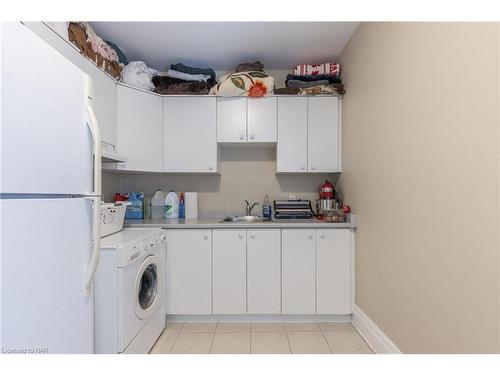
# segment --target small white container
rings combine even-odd
[[[174,191],[170,191],[167,195],[165,199],[165,218],[171,219],[175,219],[179,217],[179,199],[177,195]]]
[[[159,219],[164,218],[165,209],[164,207],[165,195],[163,191],[161,190],[157,190],[151,200],[151,219]]]

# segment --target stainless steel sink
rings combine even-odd
[[[270,219],[266,217],[258,216],[230,216],[219,222],[224,223],[224,222],[241,223],[256,223],[267,222],[271,222],[271,219]]]

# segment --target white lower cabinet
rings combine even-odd
[[[282,310],[283,314],[315,314],[315,234],[315,229],[282,229]]]
[[[167,314],[197,314],[208,315],[212,313],[212,231],[208,229],[180,229],[180,230],[167,230],[166,288]]]
[[[247,229],[247,310],[248,314],[281,314],[281,229]]]
[[[316,314],[350,314],[352,311],[351,298],[351,261],[350,230],[344,229],[316,229]]]
[[[213,232],[213,314],[245,314],[247,310],[246,305],[246,229],[223,229],[219,230],[215,229]]]
[[[277,315],[343,315],[352,313],[352,263],[351,228],[300,228],[288,229],[270,228],[228,229],[168,229],[167,234],[166,286],[167,294],[167,313],[181,315],[195,314],[200,315],[240,315],[244,314]]]

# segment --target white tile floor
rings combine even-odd
[[[169,323],[151,351],[152,354],[277,354],[372,354],[373,352],[356,330],[350,323],[332,323],[328,322],[314,323],[269,323],[211,322],[209,323]]]

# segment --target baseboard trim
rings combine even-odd
[[[258,315],[242,314],[238,315],[234,314],[222,315],[177,315],[167,314],[167,322],[238,322],[350,322],[352,318],[350,314],[342,315],[267,315],[266,314]]]
[[[403,354],[400,350],[384,333],[357,305],[354,305],[352,320],[353,325],[376,354]]]

